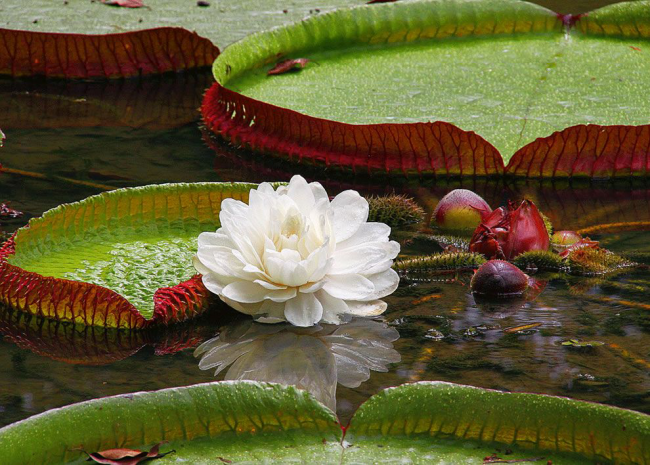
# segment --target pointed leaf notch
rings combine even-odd
[[[78,78],[91,79],[117,78],[148,75],[192,69],[211,65],[219,53],[219,49],[207,39],[185,29],[173,27],[162,27],[153,29],[105,35],[92,35],[22,31],[0,28],[0,41],[3,45],[0,49],[0,75],[16,77],[35,76],[72,79]]]
[[[229,86],[237,78],[276,61],[280,57],[310,56],[311,51],[388,43],[420,41],[442,41],[450,37],[480,37],[535,34],[553,40],[563,36],[566,27],[562,17],[535,5],[506,0],[465,2],[452,0],[399,3],[343,9],[275,30],[253,35],[227,48],[214,64],[216,82],[205,97],[202,110],[207,129],[236,145],[241,145],[257,152],[294,161],[374,173],[451,177],[462,176],[571,177],[604,178],[647,177],[650,164],[649,125],[582,125],[571,127],[534,141],[517,150],[506,169],[503,155],[483,137],[445,122],[355,125],[311,116],[246,96]],[[634,38],[644,40],[650,38],[650,1],[638,1],[609,6],[588,14],[570,18],[571,33],[587,37],[605,36],[623,40]],[[358,26],[354,31],[336,26],[352,21]]]
[[[163,441],[169,441],[161,451],[176,450],[174,459],[194,463],[222,461],[242,462],[259,461],[260,457],[282,462],[339,463],[398,462],[406,457],[415,462],[436,460],[447,463],[478,463],[497,448],[513,450],[509,458],[545,457],[544,463],[649,463],[650,417],[640,413],[604,405],[544,395],[507,393],[442,382],[420,382],[387,389],[371,397],[353,416],[348,428],[341,428],[334,414],[310,395],[291,386],[247,381],[228,381],[94,399],[46,412],[0,429],[0,453],[5,464],[66,462],[85,457],[79,449],[96,450],[115,448],[141,449]]]
[[[194,243],[201,231],[215,231],[219,224],[218,219],[221,201],[227,197],[245,201],[253,184],[233,183],[197,183],[158,185],[124,189],[103,193],[72,204],[60,206],[31,221],[0,248],[0,303],[33,315],[91,326],[136,329],[185,321],[203,312],[207,307],[210,293],[204,287],[199,275],[192,271],[191,258],[195,252]]]

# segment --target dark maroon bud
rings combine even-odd
[[[470,286],[473,293],[477,295],[488,297],[513,297],[522,295],[527,288],[529,283],[529,277],[514,265],[506,261],[500,260],[490,260],[482,265],[476,272],[472,278]]]

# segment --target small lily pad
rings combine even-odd
[[[222,199],[229,197],[246,201],[250,189],[256,185],[240,183],[196,183],[157,185],[111,191],[53,209],[34,219],[0,249],[0,301],[7,305],[36,315],[87,325],[137,329],[157,324],[166,324],[190,318],[206,310],[209,294],[190,263],[195,252],[197,236],[204,231],[214,231],[219,225],[218,216]]]

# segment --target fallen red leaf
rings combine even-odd
[[[102,0],[101,2],[106,5],[113,6],[131,8],[140,8],[145,6],[142,0]]]
[[[291,59],[280,62],[275,67],[268,71],[267,75],[276,75],[283,74],[289,72],[293,70],[299,70],[304,68],[311,60],[306,58],[299,58],[295,59]]]
[[[641,51],[641,49],[635,46],[631,46],[629,47],[636,51]]]
[[[109,465],[135,465],[146,460],[161,458],[176,451],[172,450],[162,454],[159,453],[159,447],[167,441],[164,441],[153,446],[148,452],[144,451],[129,449],[111,449],[93,453],[86,453],[89,457],[89,459],[97,463]]]

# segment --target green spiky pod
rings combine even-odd
[[[590,276],[604,274],[635,265],[636,264],[605,249],[585,247],[574,251],[568,256],[566,260],[571,274],[584,275]]]
[[[382,222],[392,227],[397,227],[422,221],[424,217],[424,210],[412,199],[403,195],[387,195],[383,196],[371,196],[366,198],[369,204],[369,213],[368,222]]]
[[[549,238],[553,236],[554,230],[554,228],[551,221],[544,213],[540,211],[541,216],[547,231]]]
[[[534,268],[541,271],[558,271],[566,269],[566,264],[562,258],[557,254],[551,251],[535,250],[523,253],[514,258],[513,264],[523,270]]]
[[[465,252],[458,252],[456,253],[442,253],[406,258],[398,260],[394,263],[393,268],[402,276],[406,276],[410,274],[425,274],[429,272],[433,272],[447,270],[460,270],[475,269],[487,261],[481,254]]]
[[[458,250],[465,251],[469,250],[469,240],[465,238],[457,237],[459,236],[441,235],[437,235],[419,234],[414,237],[415,239],[424,241],[433,242],[439,245],[442,249],[452,246]]]

